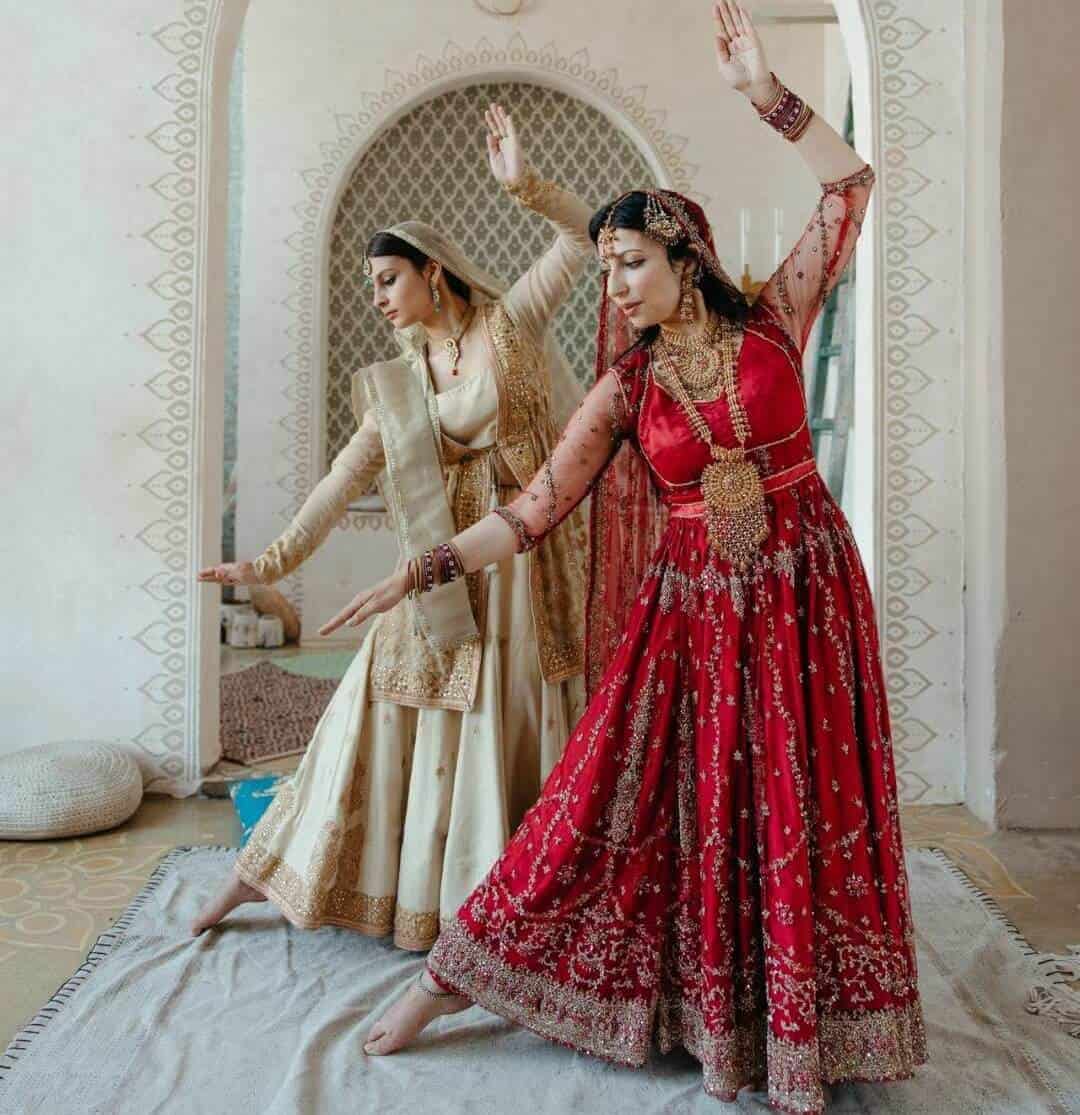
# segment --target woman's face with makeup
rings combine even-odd
[[[600,252],[601,265],[606,274],[608,296],[627,317],[632,327],[640,331],[657,324],[677,318],[681,289],[680,283],[683,261],[670,263],[666,247],[637,230],[616,227],[612,244]]]
[[[429,277],[407,258],[396,256],[376,256],[369,259],[373,289],[373,304],[397,330],[401,330],[430,318],[434,312]],[[424,269],[435,267],[429,262]]]

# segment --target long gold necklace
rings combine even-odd
[[[706,528],[710,544],[717,553],[740,569],[745,569],[761,542],[767,538],[769,531],[762,480],[745,447],[750,435],[749,422],[738,394],[737,372],[736,326],[722,318],[716,334],[717,378],[722,384],[738,448],[725,448],[716,443],[709,425],[690,396],[684,378],[677,375],[663,375],[663,383],[684,410],[693,431],[709,448],[712,460],[702,471],[701,488],[706,508]]]
[[[451,374],[456,377],[459,373],[458,364],[460,360],[461,352],[460,342],[468,328],[475,314],[475,306],[469,305],[463,318],[461,325],[456,334],[444,339],[442,343],[448,358]]]

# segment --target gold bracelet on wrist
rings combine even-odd
[[[760,106],[754,105],[760,115],[764,116],[774,111],[779,105],[784,96],[785,88],[773,72],[770,75],[773,81],[774,91],[766,105]]]
[[[541,177],[531,165],[526,165],[525,169],[521,176],[513,182],[503,182],[504,189],[522,204],[531,209],[536,209],[540,207],[547,196],[557,188],[556,183]]]

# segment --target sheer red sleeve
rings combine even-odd
[[[821,198],[806,228],[793,249],[766,284],[760,296],[780,319],[802,351],[815,320],[852,256],[870,197],[875,177],[872,167],[868,166],[840,181],[823,184]]]
[[[609,369],[595,384],[571,418],[553,451],[533,479],[520,495],[509,504],[494,511],[516,531],[519,552],[533,548],[583,500],[612,457],[622,440],[631,431],[632,415],[623,385],[617,372]]]

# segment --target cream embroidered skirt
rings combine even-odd
[[[381,936],[393,933],[395,944],[406,949],[428,950],[471,890],[482,880],[538,793],[583,709],[582,679],[549,685],[541,677],[531,612],[527,556],[502,561],[491,571],[481,671],[474,708],[467,712],[411,708],[369,698],[373,637],[370,631],[320,721],[298,770],[281,788],[236,861],[239,877],[272,900],[295,925],[308,928],[334,924]]]

